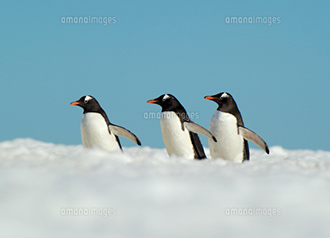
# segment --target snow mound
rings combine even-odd
[[[0,237],[202,237],[236,237],[240,236],[251,237],[327,237],[330,233],[328,224],[330,212],[330,151],[287,150],[279,146],[270,147],[271,155],[266,155],[262,150],[251,150],[251,160],[240,164],[218,159],[214,160],[210,159],[200,161],[168,156],[165,149],[155,149],[147,147],[124,148],[124,153],[119,152],[111,153],[95,149],[85,149],[80,145],[76,146],[58,145],[38,141],[31,139],[18,139],[0,143],[0,185],[1,189],[0,208]]]

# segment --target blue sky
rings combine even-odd
[[[130,129],[140,138],[144,146],[164,148],[158,119],[144,119],[145,113],[160,112],[160,107],[145,102],[166,92],[177,96],[188,112],[198,115],[192,120],[208,129],[210,119],[216,108],[216,104],[204,99],[204,96],[226,91],[233,95],[240,109],[246,126],[261,135],[270,146],[279,145],[289,149],[315,149],[330,150],[329,137],[329,120],[330,116],[328,91],[330,87],[329,72],[329,11],[330,5],[328,1],[278,1],[272,4],[261,1],[52,1],[1,1],[0,75],[1,81],[2,108],[0,141],[28,137],[48,142],[67,144],[80,144],[80,121],[83,110],[68,104],[84,95],[89,94],[96,97],[112,122]],[[61,17],[115,17],[117,23],[105,24],[62,24]],[[277,17],[281,20],[271,25],[261,23],[227,24],[225,18],[232,17]],[[122,142],[123,146],[135,146],[123,137]],[[208,147],[206,138],[201,137],[204,146]],[[251,143],[251,148],[257,148]]]

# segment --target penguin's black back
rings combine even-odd
[[[198,134],[191,132],[189,132],[191,142],[193,146],[194,152],[194,158],[197,159],[205,159],[206,157],[202,144],[198,135]],[[171,110],[174,111],[176,113],[180,120],[182,128],[182,130],[188,130],[184,127],[183,123],[186,122],[191,122],[191,121],[186,111],[182,105],[181,104]]]
[[[246,161],[244,160],[248,161],[249,159],[249,148],[248,141],[244,139],[243,152],[243,161]]]
[[[198,159],[205,159],[206,157],[205,152],[204,154],[204,150],[198,135],[196,133],[190,132],[190,137],[194,150],[195,157],[193,158]]]

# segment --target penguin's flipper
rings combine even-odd
[[[264,140],[261,137],[251,130],[243,126],[239,126],[239,132],[245,139],[253,142],[266,152],[268,154],[269,154],[269,150],[268,146]]]
[[[217,142],[217,139],[213,136],[211,132],[208,131],[208,130],[201,126],[191,121],[187,122],[187,121],[182,124],[191,132],[196,133],[197,133],[205,136],[211,139],[213,139],[214,142]]]
[[[134,142],[140,146],[141,146],[141,143],[137,136],[130,131],[120,126],[112,124],[111,125],[110,123],[109,128],[116,136],[121,136],[126,138]]]

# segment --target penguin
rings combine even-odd
[[[230,93],[222,92],[212,96],[205,96],[204,98],[215,102],[218,104],[218,108],[211,118],[209,130],[218,139],[217,143],[209,139],[209,144],[210,154],[212,158],[220,158],[237,162],[242,162],[249,159],[249,148],[247,140],[252,141],[268,154],[269,154],[269,148],[265,141],[257,134],[244,126],[243,119],[235,101]]]
[[[207,137],[216,142],[216,138],[205,128],[191,121],[185,109],[177,99],[173,95],[169,94],[163,94],[157,98],[147,101],[147,103],[152,103],[160,105],[162,108],[160,120],[162,135],[163,139],[168,155],[171,156],[173,155],[180,156],[191,159],[205,159],[206,157],[203,147],[197,133],[201,134]]]
[[[91,95],[81,97],[79,100],[78,100],[69,104],[79,106],[83,108],[83,115],[81,121],[81,133],[82,143],[85,148],[97,147],[109,151],[122,151],[122,147],[118,136],[122,136],[132,141],[141,146],[141,143],[137,136],[128,130],[120,126],[111,123],[108,118],[105,112],[101,107],[97,100]]]

